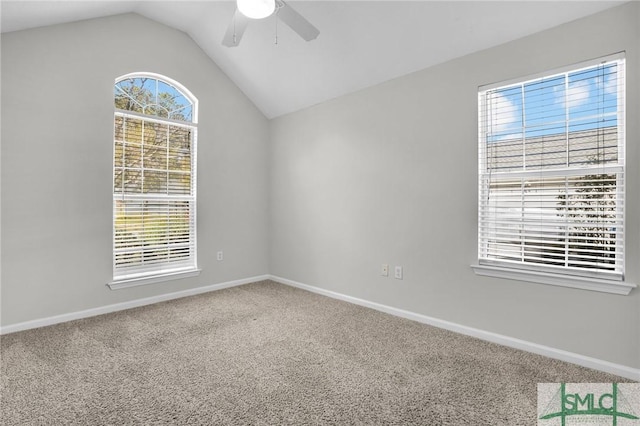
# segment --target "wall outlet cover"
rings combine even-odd
[[[403,279],[403,267],[401,266],[396,266],[395,269],[395,278],[400,280]]]

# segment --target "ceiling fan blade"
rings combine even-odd
[[[282,21],[305,40],[308,41],[315,39],[319,34],[319,30],[315,27],[289,5],[283,2],[280,2],[284,5],[278,9],[277,15]]]
[[[232,20],[224,35],[222,42],[223,45],[229,47],[235,47],[239,44],[249,22],[249,18],[248,18],[236,9]]]

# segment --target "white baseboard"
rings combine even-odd
[[[217,284],[139,299],[45,318],[0,327],[0,334],[6,334],[70,321],[152,304],[165,301],[209,292],[269,279],[280,283],[351,303],[370,308],[393,315],[506,346],[541,355],[616,375],[640,382],[640,369],[630,367],[518,339],[474,328],[369,301],[272,275],[261,275]]]
[[[6,334],[70,321],[109,313],[142,306],[179,298],[195,295],[250,283],[269,279],[270,275],[261,275],[207,286],[194,288],[130,301],[59,315],[0,327],[0,334]]]
[[[462,325],[377,303],[312,286],[276,276],[269,276],[271,280],[333,298],[370,308],[393,315],[484,340],[495,343],[578,365],[627,378],[636,381],[640,381],[640,369],[630,367],[538,344]]]

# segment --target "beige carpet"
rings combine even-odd
[[[310,424],[535,425],[537,382],[597,382],[628,381],[620,378],[438,329],[268,281],[48,327],[6,335],[1,337],[1,424],[6,425],[76,425],[169,424],[188,425],[255,424],[259,425]]]

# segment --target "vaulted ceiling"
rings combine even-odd
[[[277,25],[278,44],[274,43],[276,28],[276,17],[251,22],[239,46],[230,48],[221,45],[222,38],[235,10],[235,1],[12,1],[1,0],[1,31],[6,32],[124,13],[134,12],[187,33],[247,95],[268,118],[276,117],[458,57],[534,33],[619,5],[625,1],[329,1],[293,1],[287,2],[320,30],[320,37],[306,43],[284,24]]]

